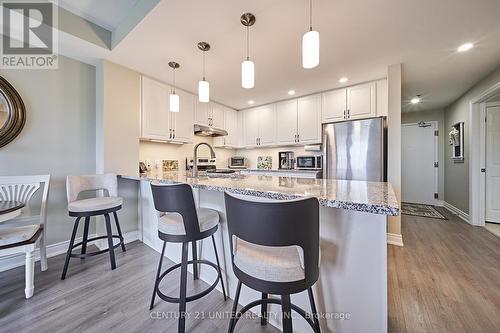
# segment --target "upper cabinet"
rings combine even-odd
[[[219,147],[226,147],[233,148],[239,146],[239,136],[238,113],[237,111],[223,106],[223,113],[224,124],[220,127],[225,129],[228,133],[228,135],[223,137],[218,137],[214,139],[214,146]]]
[[[362,84],[346,88],[339,89],[323,93],[322,100],[322,121],[323,123],[340,121],[352,119],[359,119],[377,116],[377,82],[370,82],[368,83]]]
[[[219,104],[212,102],[207,103],[199,102],[196,98],[196,115],[195,120],[196,124],[204,125],[219,128],[224,128],[224,109],[225,107]]]
[[[298,99],[297,106],[297,143],[302,144],[310,144],[321,143],[321,136],[322,132],[321,125],[321,95],[317,94],[300,98]]]
[[[141,128],[141,139],[148,140],[156,140],[180,143],[188,143],[192,142],[193,135],[194,113],[194,96],[183,91],[177,90],[180,101],[180,108],[179,112],[170,112],[169,103],[170,87],[160,82],[146,77],[142,77],[142,83],[141,87],[142,91]]]
[[[164,140],[170,140],[171,135],[170,126],[170,118],[168,92],[168,87],[162,83],[142,76],[142,94],[141,131],[141,138],[145,139]]]
[[[243,145],[247,147],[275,145],[276,141],[276,119],[275,104],[268,105],[250,109],[243,111],[243,117],[242,121],[243,127]]]
[[[312,144],[321,142],[321,95],[319,94],[281,102],[276,104],[276,143],[280,145]]]

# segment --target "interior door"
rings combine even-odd
[[[500,106],[493,107],[487,107],[486,112],[486,194],[486,221],[491,222],[500,223]]]
[[[303,144],[321,143],[321,95],[313,95],[298,99],[298,126],[299,142]],[[282,123],[278,121],[278,125]]]
[[[276,104],[276,114],[277,122],[276,135],[276,139],[278,144],[289,144],[293,145],[296,144],[297,126],[297,99],[292,99],[292,100],[281,102]]]
[[[406,124],[402,125],[401,137],[402,151],[402,201],[405,202],[434,205],[438,202],[434,195],[437,191],[437,176],[435,164],[437,153],[434,133],[435,127],[435,123],[425,123],[424,127],[418,124]]]

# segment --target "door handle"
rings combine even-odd
[[[299,144],[300,140],[300,134],[297,134],[297,141]]]
[[[171,130],[173,131],[173,137],[171,138],[175,139],[175,129]]]
[[[347,117],[350,118],[350,109],[347,109]]]
[[[486,172],[486,168],[481,168],[481,172],[484,173]]]
[[[346,110],[344,110],[344,119],[347,119]]]
[[[169,138],[172,139],[172,129],[169,129]]]

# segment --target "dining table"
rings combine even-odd
[[[21,214],[22,209],[24,208],[25,204],[19,201],[0,201],[0,223],[9,220],[13,219],[17,217]]]

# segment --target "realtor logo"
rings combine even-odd
[[[4,0],[0,2],[2,37],[1,58],[0,67],[6,69],[6,68],[19,69],[57,69],[58,62],[57,51],[58,42],[57,39],[57,33],[54,27],[57,26],[57,6],[52,2],[46,0],[32,1],[22,1]]]

